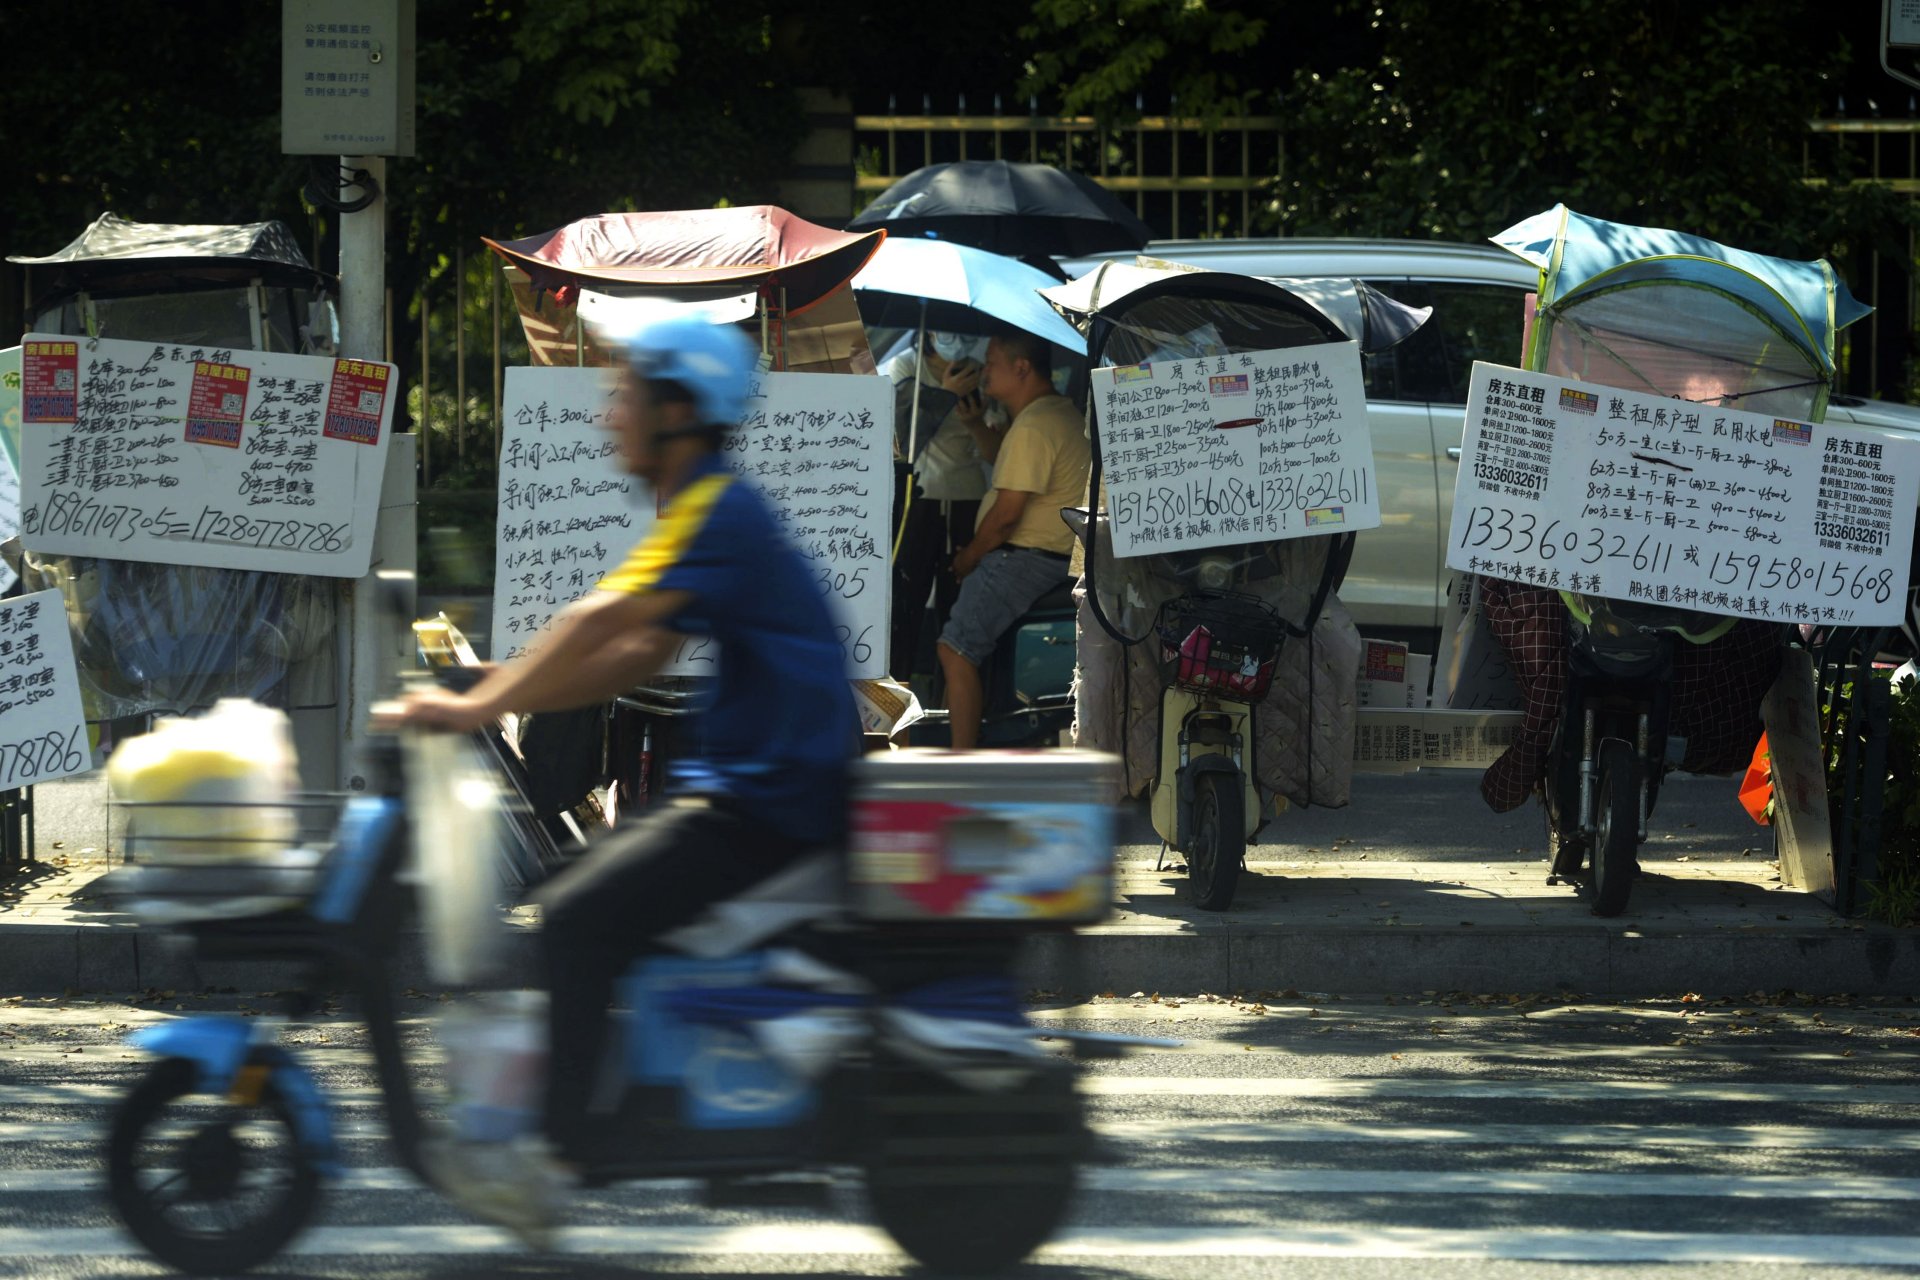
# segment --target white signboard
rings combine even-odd
[[[1475,364],[1446,564],[1457,569],[1605,597],[1791,623],[1885,624],[1902,617],[1920,471],[1920,439],[1866,428],[1796,422],[1479,363]]]
[[[391,364],[251,351],[29,334],[23,345],[22,399],[21,527],[26,548],[39,552],[352,578],[368,573],[399,377]]]
[[[757,485],[784,519],[796,546],[813,562],[819,587],[832,603],[849,670],[858,679],[878,679],[886,674],[890,591],[889,528],[892,499],[890,384],[883,377],[768,373],[758,375],[741,427],[727,441],[725,455],[731,468]],[[501,464],[492,655],[499,660],[527,650],[557,611],[592,589],[650,528],[657,511],[652,492],[620,469],[616,445],[603,424],[612,392],[612,371],[574,368],[515,368],[506,372],[505,436]],[[669,669],[673,674],[711,674],[722,657],[707,641],[691,641]]]
[[[0,790],[12,789],[85,772],[91,767],[90,750],[64,602],[59,590],[47,590],[0,602]]]
[[[1292,349],[1094,369],[1091,378],[1115,554],[1122,557],[1374,528],[1381,524],[1358,346],[1349,342]]]

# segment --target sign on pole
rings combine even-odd
[[[1346,342],[1291,349],[1093,369],[1091,374],[1108,512],[1117,557],[1361,530],[1380,525],[1371,441],[1357,344]]]
[[[491,657],[503,660],[533,647],[555,613],[593,588],[651,528],[658,503],[642,481],[625,474],[605,421],[614,383],[610,369],[510,368],[506,373]],[[759,487],[784,521],[795,545],[812,563],[819,587],[833,606],[850,675],[869,680],[886,675],[890,601],[891,385],[875,376],[763,373],[756,376],[742,424],[724,442],[729,466]],[[669,674],[710,675],[724,658],[708,641],[694,640],[684,647]]]
[[[282,0],[282,46],[281,151],[291,155],[411,156],[415,154],[416,0]]]
[[[1446,563],[1456,569],[1598,596],[1778,622],[1863,625],[1899,622],[1903,614],[1920,472],[1920,439],[1893,432],[1834,424],[1816,425],[1644,394],[1486,363],[1475,363]]]
[[[342,577],[362,577],[369,567],[398,379],[393,364],[232,349],[30,334],[23,343],[22,402],[21,529],[26,548],[37,552]]]

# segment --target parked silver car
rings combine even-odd
[[[1330,238],[1155,242],[1145,252],[1150,256],[1214,270],[1273,277],[1350,277],[1362,279],[1400,302],[1433,308],[1433,316],[1420,332],[1392,349],[1362,358],[1383,525],[1359,536],[1351,568],[1340,594],[1368,635],[1411,640],[1424,652],[1434,653],[1449,572],[1444,563],[1471,367],[1476,360],[1513,365],[1521,358],[1526,299],[1539,283],[1535,268],[1494,246],[1420,241]],[[1835,395],[1827,419],[1920,433],[1920,408]],[[1101,260],[1090,258],[1064,264],[1076,276]]]

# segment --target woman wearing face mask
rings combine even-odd
[[[939,587],[933,603],[935,633],[951,605],[956,584],[936,570],[971,537],[979,503],[988,490],[991,466],[1007,421],[1004,413],[979,390],[980,372],[986,339],[929,331],[920,354],[909,348],[881,368],[897,385],[916,377],[921,395],[937,390],[932,403],[950,408],[931,422],[924,397],[917,435],[919,452],[912,465],[914,493],[895,561],[892,635],[893,675],[904,682],[913,675],[929,594]],[[904,420],[895,433],[903,451],[907,446],[909,433]]]

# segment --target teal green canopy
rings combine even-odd
[[[1612,385],[1805,419],[1822,414],[1833,373],[1836,331],[1868,314],[1825,261],[1796,261],[1749,253],[1696,236],[1593,219],[1559,205],[1490,238],[1541,269],[1538,313],[1527,351],[1527,366]]]

